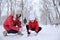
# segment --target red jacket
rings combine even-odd
[[[20,31],[19,30],[21,26],[21,24],[20,24],[18,19],[14,20],[16,21],[13,20],[13,16],[11,15],[9,16],[8,16],[3,25],[4,25],[5,30],[9,31],[9,30],[13,29],[14,30]],[[17,26],[19,27],[14,26],[14,23],[15,23],[19,24]]]
[[[38,32],[39,26],[37,21],[36,20],[33,22],[30,21],[28,24],[29,25],[29,29],[35,28],[35,31]]]

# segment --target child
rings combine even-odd
[[[38,22],[35,18],[35,16],[34,15],[30,15],[28,24],[26,26],[28,37],[30,34],[29,30],[35,31],[37,34],[41,29],[41,27],[39,27]]]
[[[20,16],[21,18],[21,13],[19,16],[17,13],[16,18],[16,20],[13,20],[14,16],[14,12],[12,12],[7,18],[4,23],[3,26],[5,30],[3,33],[4,36],[7,36],[7,33],[16,33],[20,34],[21,32],[18,30],[21,28],[21,24],[19,20]],[[16,26],[17,26],[17,27],[16,28]]]

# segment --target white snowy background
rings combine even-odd
[[[60,0],[0,0],[0,40],[60,40]],[[28,37],[26,31],[25,25],[21,24],[23,25],[22,32],[24,35],[23,36],[19,35],[14,34],[16,35],[8,34],[8,36],[4,37],[2,33],[4,31],[3,27],[3,23],[7,16],[10,14],[11,10],[14,10],[16,15],[17,11],[18,12],[22,13],[24,15],[21,17],[21,21],[25,18],[26,18],[28,22],[29,18],[28,18],[30,14],[30,13],[34,13],[34,14],[36,17],[39,23],[39,24],[42,28],[42,30],[38,33],[39,34],[35,36],[35,32],[33,32],[32,31],[31,36]],[[23,22],[22,21],[22,23],[23,23]],[[57,24],[59,25],[56,25]]]

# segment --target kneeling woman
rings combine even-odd
[[[19,18],[21,17],[21,13],[20,15],[18,14],[16,14],[16,20],[13,20],[14,16],[14,15],[13,11],[7,18],[4,23],[3,26],[5,30],[3,33],[4,36],[7,36],[7,33],[16,33],[21,34],[21,32],[19,31],[21,27],[21,22],[20,24]]]

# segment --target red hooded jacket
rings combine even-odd
[[[12,29],[13,30],[19,31],[19,30],[21,26],[20,21],[19,22],[18,18],[15,20],[13,20],[13,16],[11,15],[9,16],[8,16],[3,25],[6,31],[8,31]],[[18,27],[14,26],[15,22],[16,23]]]
[[[34,22],[31,22],[31,21],[28,23],[29,27],[29,29],[35,28],[35,32],[38,32],[39,28],[39,27],[38,23],[35,19]]]

